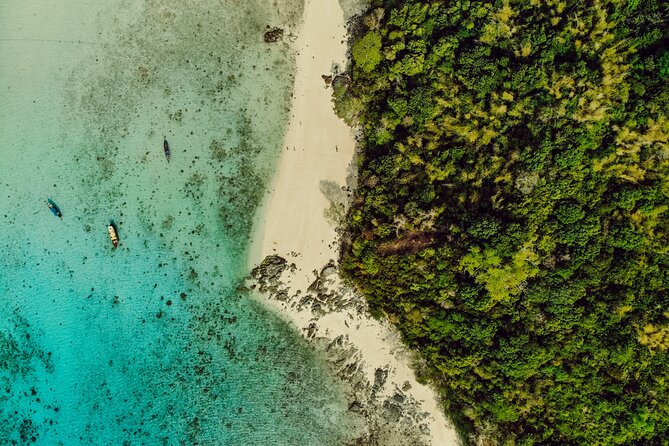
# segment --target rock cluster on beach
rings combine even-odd
[[[359,347],[353,344],[346,333],[333,333],[332,327],[322,326],[321,319],[334,313],[358,317],[367,317],[367,303],[340,280],[337,268],[333,261],[325,265],[318,271],[314,271],[314,280],[306,290],[292,290],[290,284],[290,278],[296,271],[296,265],[277,255],[269,255],[251,272],[247,285],[269,300],[281,303],[285,313],[298,312],[309,315],[309,321],[301,328],[302,334],[317,350],[325,354],[332,372],[344,386],[348,403],[348,409],[360,417],[364,425],[363,433],[347,444],[351,446],[428,445],[429,430],[426,420],[429,415],[421,410],[419,403],[411,395],[411,385],[408,381],[398,382],[388,379],[392,366],[388,364],[370,364]],[[350,329],[355,330],[353,317]],[[371,366],[373,370],[372,378],[368,372]]]

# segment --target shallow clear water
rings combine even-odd
[[[236,289],[244,271],[252,219],[277,158],[287,120],[293,61],[285,45],[262,42],[265,25],[294,25],[302,13],[300,0],[191,1],[175,0],[5,0],[0,3],[0,353],[0,444],[79,445],[161,444],[172,445],[338,445],[350,438],[357,424],[348,414],[339,388],[329,379],[321,359],[307,348],[295,332]],[[111,220],[118,225],[121,246],[113,251],[105,228]],[[63,220],[53,217],[44,203],[49,196],[62,208]],[[172,158],[168,164],[163,153],[163,136],[171,142]]]

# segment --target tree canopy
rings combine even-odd
[[[336,108],[342,117],[363,129],[359,183],[349,215],[348,240],[343,249],[342,265],[379,314],[387,315],[400,329],[407,344],[421,352],[431,379],[441,388],[448,412],[468,439],[482,444],[529,445],[666,445],[669,433],[669,140],[669,2],[654,0],[495,0],[373,0],[353,42],[350,78],[335,81]]]

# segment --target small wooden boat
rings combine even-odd
[[[108,230],[110,238],[114,248],[115,248],[119,245],[119,240],[116,228],[113,222],[111,222],[108,226]]]
[[[48,198],[46,202],[47,205],[51,212],[56,216],[62,219],[62,214],[58,206],[49,198]]]
[[[163,142],[164,151],[167,161],[169,162],[171,158],[171,152],[170,147],[168,142],[164,137],[164,144]]]

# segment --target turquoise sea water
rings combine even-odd
[[[261,38],[266,25],[295,25],[302,13],[300,0],[189,0],[2,0],[0,10],[0,444],[71,445],[341,445],[355,433],[357,422],[348,415],[341,391],[328,376],[321,359],[311,352],[291,329],[236,289],[243,274],[253,216],[278,156],[288,113],[293,62],[285,44],[266,45]],[[112,219],[117,225],[122,244],[113,251],[105,228]],[[49,196],[62,208],[63,220],[54,217],[44,203]],[[172,160],[168,164],[162,152],[163,136],[171,142]]]

